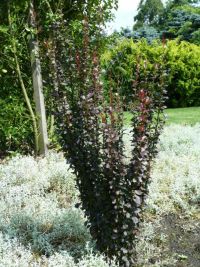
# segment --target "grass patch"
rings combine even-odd
[[[184,108],[168,109],[165,112],[167,116],[167,123],[168,125],[173,123],[177,124],[188,125],[195,125],[195,124],[200,122],[200,107],[192,107],[188,108]],[[131,119],[132,116],[130,112],[124,112],[124,117],[125,125],[130,125]]]

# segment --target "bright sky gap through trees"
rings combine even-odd
[[[118,10],[114,12],[115,16],[115,19],[110,23],[109,23],[106,31],[109,33],[111,33],[115,30],[119,31],[122,28],[127,28],[127,27],[131,29],[133,27],[134,21],[134,17],[137,13],[137,9],[140,2],[140,0],[119,0],[119,3]],[[167,2],[165,1],[167,0],[163,0],[163,3]]]

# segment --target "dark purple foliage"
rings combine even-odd
[[[97,248],[111,259],[114,255],[118,259],[120,266],[132,266],[136,263],[135,244],[141,218],[142,211],[148,192],[148,186],[150,179],[150,173],[151,163],[156,153],[156,146],[163,123],[163,112],[165,99],[164,76],[161,66],[154,65],[149,68],[148,63],[144,61],[146,71],[145,76],[141,78],[139,67],[141,63],[138,59],[137,79],[133,83],[132,100],[132,153],[130,162],[126,163],[124,154],[125,146],[122,138],[124,130],[123,125],[123,104],[118,94],[114,94],[110,88],[109,104],[104,98],[103,89],[100,79],[99,51],[98,42],[100,38],[100,26],[96,25],[95,29],[90,30],[89,15],[84,14],[84,17],[79,34],[79,41],[75,42],[68,31],[68,40],[62,40],[63,33],[61,29],[54,32],[54,52],[50,54],[53,64],[51,70],[53,72],[56,104],[56,122],[61,144],[66,157],[77,176],[77,185],[80,192],[81,206],[87,217],[87,223],[92,236],[96,241]]]

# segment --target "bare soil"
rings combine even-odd
[[[177,258],[177,262],[175,266],[178,267],[200,267],[200,216],[199,217],[192,218],[188,216],[173,214],[169,214],[164,217],[161,223],[161,228],[167,237],[168,249],[169,256],[175,254]],[[173,267],[169,265],[165,267]],[[200,209],[198,214],[200,215]]]

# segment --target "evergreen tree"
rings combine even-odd
[[[199,3],[200,1],[198,0],[169,0],[167,4],[170,8],[183,5],[192,4]]]
[[[177,0],[167,4],[162,20],[160,20],[160,28],[164,34],[166,38],[173,39],[178,37],[180,40],[184,40],[198,44],[200,43],[199,39],[200,23],[200,8],[199,6],[195,6],[191,4],[178,5],[178,2],[187,2],[183,0]]]

